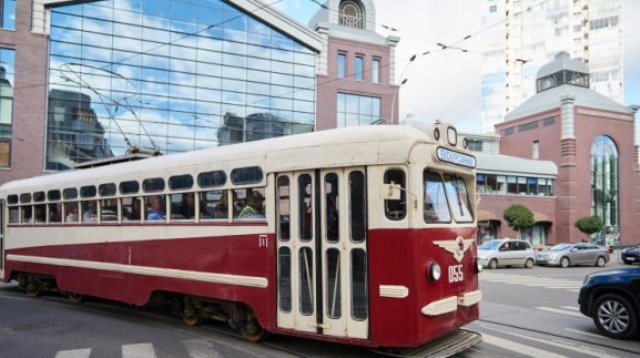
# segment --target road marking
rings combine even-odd
[[[58,351],[56,355],[55,354],[55,358],[89,358],[91,354],[92,349],[90,348],[86,348],[84,349],[78,349],[70,350]]]
[[[480,277],[480,282],[486,282],[501,283],[513,285],[523,285],[531,287],[539,287],[551,289],[563,289],[572,292],[578,292],[582,285],[583,282],[557,278],[542,277],[519,275],[511,275],[496,273],[486,273],[484,270]]]
[[[600,339],[606,338],[605,337],[600,335],[582,331],[575,329],[569,328],[565,328],[565,330],[572,332]]]
[[[573,306],[561,306],[561,308],[574,311],[578,312],[579,311],[579,307]]]
[[[567,315],[569,316],[582,318],[586,318],[587,317],[581,314],[581,313],[565,310],[549,307],[535,307],[535,309],[536,309],[553,313],[557,313]]]
[[[508,331],[498,329],[490,327],[485,327],[488,329],[500,332],[501,333],[544,344],[569,350],[596,357],[603,358],[614,358],[617,356],[608,355],[603,351],[598,349],[594,349],[587,347],[574,346],[571,342],[567,341],[553,341],[549,339],[545,339],[537,338],[516,333]]]
[[[122,346],[122,358],[156,358],[156,354],[153,345],[150,343],[142,343],[140,344],[131,344]]]
[[[219,353],[215,348],[214,344],[210,341],[205,339],[195,339],[191,340],[182,341],[189,353],[189,356],[193,358],[217,358],[222,357]]]
[[[556,354],[552,352],[536,348],[525,345],[484,333],[482,333],[483,341],[491,345],[495,346],[524,355],[531,357],[560,358],[567,357],[562,355]]]

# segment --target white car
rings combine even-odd
[[[500,266],[522,266],[528,268],[532,268],[535,262],[535,254],[533,248],[527,241],[508,239],[503,239],[488,241],[478,247],[478,255],[479,263],[484,267],[494,269]]]

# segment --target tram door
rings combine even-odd
[[[366,217],[366,178],[364,168],[341,169],[280,174],[276,177],[277,199],[276,205],[278,246],[278,313],[277,318],[279,327],[334,336],[356,338],[367,338],[369,333],[367,284]]]

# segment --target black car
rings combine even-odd
[[[640,334],[640,267],[629,267],[597,272],[586,276],[579,294],[578,302],[582,313],[587,316],[592,317],[597,328],[606,336],[618,339],[628,339]]]
[[[621,253],[621,260],[626,264],[640,263],[640,245],[637,246],[624,249]]]

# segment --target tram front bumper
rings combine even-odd
[[[429,316],[437,316],[449,313],[454,312],[458,309],[458,306],[469,307],[479,303],[482,298],[482,293],[480,289],[475,291],[468,292],[460,296],[452,296],[432,302],[425,306],[421,310],[422,314]]]
[[[397,357],[449,357],[466,350],[481,342],[483,337],[477,332],[464,329],[458,329],[453,332],[435,340],[418,347],[389,351],[381,349],[374,349],[373,351],[382,355]]]

